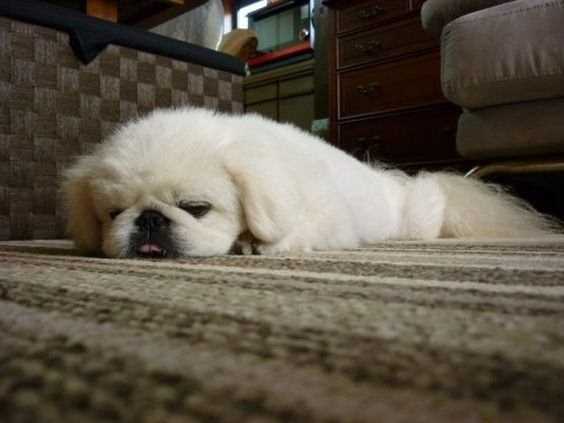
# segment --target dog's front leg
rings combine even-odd
[[[288,236],[280,241],[273,243],[266,243],[258,241],[256,247],[258,254],[263,255],[297,254],[302,253],[310,252],[312,249],[310,245],[306,243],[302,236],[298,234],[293,234]]]
[[[234,242],[229,251],[228,254],[235,255],[256,255],[260,254],[257,247],[260,241],[253,236],[250,231],[246,231],[241,233],[235,242]]]
[[[311,251],[311,247],[307,246],[301,236],[291,235],[278,242],[272,243],[266,243],[254,237],[249,231],[244,231],[238,238],[231,248],[228,254],[243,255],[264,255],[269,256],[293,253],[303,253]]]

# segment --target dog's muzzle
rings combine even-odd
[[[144,210],[141,215],[136,218],[134,224],[140,229],[149,232],[155,232],[169,225],[170,221],[168,218],[159,212],[154,210]]]
[[[132,235],[130,241],[130,245],[128,257],[154,258],[177,257],[178,253],[170,237],[169,231],[170,219],[161,213],[155,210],[145,210],[135,219],[134,223],[137,230]]]

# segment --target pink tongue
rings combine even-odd
[[[137,251],[141,253],[160,253],[162,250],[163,249],[157,246],[158,245],[150,244],[143,244],[139,246]]]

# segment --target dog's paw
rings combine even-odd
[[[229,254],[236,255],[256,255],[260,254],[258,250],[259,240],[256,239],[248,230],[239,235],[238,239],[234,242],[229,251]]]
[[[276,243],[265,243],[255,237],[248,231],[246,231],[240,235],[229,251],[229,254],[240,255],[265,255],[270,256],[274,255],[291,254],[303,253],[311,251],[310,247],[304,244],[303,239],[296,237],[288,237]]]
[[[310,252],[311,248],[303,242],[300,238],[292,237],[288,237],[279,242],[273,243],[256,243],[256,249],[259,255],[272,255],[295,254]]]

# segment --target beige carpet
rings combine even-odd
[[[234,256],[171,261],[115,260],[77,257],[66,242],[0,242],[0,422],[70,421],[188,422],[197,421],[252,422],[285,421],[396,422],[564,421],[564,237],[548,241],[392,243],[351,251],[271,258]]]

